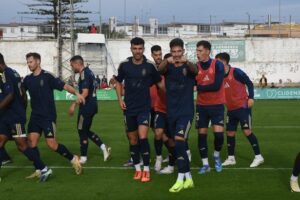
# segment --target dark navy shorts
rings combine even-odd
[[[208,106],[197,105],[196,110],[196,127],[197,129],[202,128],[207,128],[209,127],[209,123],[211,120],[212,125],[215,125],[224,126],[224,105],[220,105]]]
[[[80,131],[89,131],[92,125],[94,114],[92,115],[83,114],[79,112],[78,114],[77,123],[77,129]]]
[[[182,137],[186,139],[188,138],[188,135],[192,124],[193,118],[193,116],[182,116],[180,117],[172,118],[168,118],[167,123],[168,121],[168,129],[169,133],[172,137],[173,138],[176,136]]]
[[[247,129],[251,129],[252,127],[252,118],[251,109],[247,108],[241,108],[232,111],[228,111],[227,113],[226,126],[226,130],[229,131],[237,131],[238,124],[240,123],[241,128],[242,130]]]
[[[13,122],[13,121],[8,118],[1,118],[0,121],[0,134],[2,134],[6,136],[8,138],[14,138],[23,137],[27,137],[26,131],[25,128],[25,123],[20,122],[20,123]]]
[[[167,117],[166,113],[158,112],[156,112],[154,118],[154,128],[157,129],[166,129],[167,127]]]
[[[56,134],[56,122],[54,121],[49,120],[45,119],[34,118],[30,118],[30,120],[28,124],[28,132],[29,134],[35,132],[40,134],[44,133],[45,138],[55,138]]]
[[[150,128],[155,128],[155,123],[154,125],[155,121],[154,123],[156,113],[153,108],[152,110],[151,108],[151,115],[150,124]]]
[[[124,121],[127,133],[130,132],[136,131],[140,125],[144,125],[149,127],[150,126],[151,116],[150,112],[142,112],[136,115],[124,115]]]

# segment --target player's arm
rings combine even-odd
[[[125,102],[124,102],[122,97],[123,95],[122,96],[123,90],[124,90],[123,85],[122,83],[125,77],[125,73],[123,69],[124,66],[121,63],[118,69],[118,76],[114,76],[116,87],[116,92],[120,108],[123,110],[126,110],[126,106]]]
[[[4,108],[8,107],[13,100],[14,94],[13,85],[12,83],[5,74],[4,72],[2,80],[3,82],[3,92],[5,95],[5,96],[1,102],[0,103],[0,110],[4,109]]]
[[[158,88],[164,92],[166,92],[165,83],[162,79],[161,81],[156,84]]]
[[[9,95],[8,93],[0,103],[0,110],[4,109],[4,108],[8,107],[13,100],[13,93],[9,93]]]
[[[243,84],[245,84],[247,88],[248,92],[248,107],[251,108],[254,104],[254,87],[253,83],[250,79],[246,73],[239,69],[235,69],[234,74],[235,79],[242,83]]]
[[[223,83],[224,75],[224,66],[221,62],[217,61],[216,66],[215,80],[214,83],[207,85],[197,85],[197,91],[200,92],[207,92],[218,91],[221,87]]]
[[[122,95],[123,87],[121,83],[117,81],[116,84],[116,92],[119,103],[120,106],[122,110],[126,110],[126,105],[124,101],[123,100]]]
[[[182,60],[181,62],[186,64],[187,66],[187,68],[190,73],[191,74],[195,76],[198,74],[198,69],[197,65],[191,62],[184,56],[183,55]]]
[[[169,57],[169,58],[163,60],[158,67],[158,70],[160,74],[165,74],[167,71],[167,67],[168,65],[173,63],[174,61],[173,62],[173,57]]]
[[[85,99],[82,95],[77,92],[75,88],[67,84],[66,83],[63,87],[64,90],[74,95],[76,95],[77,98],[76,103],[79,104],[85,104]]]
[[[26,111],[27,108],[28,100],[26,91],[22,83],[21,85],[21,89],[23,101],[25,109]]]

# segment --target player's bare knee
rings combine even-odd
[[[198,134],[208,134],[208,129],[206,128],[202,128],[198,129]]]
[[[156,140],[160,140],[163,139],[163,131],[157,130],[159,131],[155,131],[155,138]]]
[[[136,145],[138,142],[138,136],[134,135],[128,135],[128,139],[130,144],[132,145]]]
[[[175,141],[185,141],[185,138],[180,136],[175,136]]]
[[[224,131],[224,127],[219,125],[214,125],[213,127],[213,131],[216,132],[223,132]]]
[[[246,137],[250,135],[251,135],[252,132],[251,129],[244,129],[243,132]]]
[[[7,140],[5,137],[0,137],[0,148],[4,147]]]
[[[234,137],[235,136],[235,132],[231,131],[228,131],[227,134],[228,137]]]
[[[16,144],[19,150],[19,151],[23,152],[24,151],[28,148],[28,145],[25,139],[23,138],[17,138],[19,139],[15,139]]]
[[[57,144],[56,140],[52,139],[50,140],[48,139],[46,143],[47,143],[47,145],[51,150],[56,151],[58,147],[58,142]]]

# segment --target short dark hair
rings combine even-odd
[[[78,61],[82,61],[80,62],[84,63],[84,61],[82,57],[83,56],[77,55],[73,56],[70,60],[70,62]]]
[[[171,53],[168,53],[164,55],[164,59],[167,59],[172,56]]]
[[[198,42],[196,46],[198,46],[196,47],[202,46],[206,49],[210,50],[211,52],[211,43],[205,40],[202,40]]]
[[[145,42],[142,38],[138,37],[134,37],[136,38],[131,39],[130,43],[132,44],[130,45],[144,45],[145,43]]]
[[[224,52],[218,54],[214,57],[217,59],[220,59],[226,61],[227,64],[229,64],[230,60],[230,55],[228,53]]]
[[[0,52],[0,64],[5,65],[4,57]]]
[[[174,38],[176,39],[171,40],[170,45],[169,43],[170,48],[177,46],[184,48],[184,44],[183,40],[179,38]]]
[[[35,58],[33,59],[41,60],[41,58],[40,54],[39,54],[35,52],[31,52],[26,54],[26,59],[30,58],[31,57]]]
[[[157,45],[155,45],[151,47],[151,53],[155,52],[156,51],[161,51],[162,50],[161,46]]]

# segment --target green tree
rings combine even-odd
[[[61,27],[65,30],[69,30],[69,25],[71,21],[71,0],[33,0],[37,3],[26,4],[29,10],[30,11],[20,12],[20,14],[26,14],[42,16],[43,18],[41,19],[45,19],[47,23],[53,26],[53,33],[55,38],[57,38],[58,34],[58,29],[59,9],[59,3],[60,1],[61,9],[61,17],[60,15],[61,23]],[[75,25],[81,24],[85,24],[89,23],[89,18],[83,15],[91,12],[89,11],[85,11],[81,9],[82,2],[83,3],[85,3],[89,1],[87,0],[73,0],[73,10],[74,16],[73,21]]]

